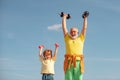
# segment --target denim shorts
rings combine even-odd
[[[54,74],[43,74],[42,76],[42,80],[54,80],[53,75]]]

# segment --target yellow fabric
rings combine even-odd
[[[66,54],[77,55],[82,55],[83,54],[84,40],[84,36],[81,34],[74,40],[70,38],[71,37],[67,34],[65,37],[66,53]],[[79,58],[76,59],[79,60]]]
[[[67,54],[65,55],[64,66],[64,71],[65,73],[68,68],[69,70],[71,65],[73,65],[75,68],[76,66],[76,58],[79,58],[80,62],[80,66],[81,68],[80,69],[81,73],[84,73],[84,56],[82,55],[73,55]],[[68,61],[69,61],[69,62],[68,63]]]

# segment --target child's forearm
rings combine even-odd
[[[43,59],[42,53],[42,49],[40,49],[39,54],[39,60],[42,61]]]
[[[39,56],[42,56],[42,51],[44,47],[43,45],[39,46],[38,45],[39,51]]]
[[[39,54],[40,57],[42,54],[42,49],[40,49]]]
[[[54,55],[55,57],[58,52],[58,47],[55,48],[55,49]]]
[[[58,47],[56,47],[54,53],[53,59],[55,62],[57,54],[58,50]]]
[[[59,44],[57,43],[55,43],[55,50],[54,55],[55,57],[58,51]]]

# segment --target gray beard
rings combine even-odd
[[[78,33],[77,35],[73,36],[70,35],[72,39],[76,39],[78,37]]]

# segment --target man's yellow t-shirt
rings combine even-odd
[[[66,54],[68,54],[75,55],[73,54],[78,55],[83,55],[84,39],[86,38],[81,34],[74,40],[70,38],[72,37],[69,36],[69,34],[67,34],[64,39],[65,39],[66,50]]]

